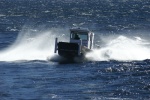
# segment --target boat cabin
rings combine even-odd
[[[70,43],[78,43],[80,45],[87,47],[88,49],[92,49],[93,47],[94,33],[91,32],[87,29],[82,29],[78,28],[76,29],[70,29]]]

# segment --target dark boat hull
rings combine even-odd
[[[79,47],[81,46],[80,45],[76,43],[61,42],[59,42],[58,45],[58,53],[61,57],[65,57],[64,58],[69,60],[72,61],[77,60],[75,61],[79,60],[77,61],[81,61],[85,60],[85,55],[86,53],[91,51],[91,50],[84,46]]]

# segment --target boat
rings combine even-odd
[[[55,44],[54,53],[58,53],[58,55],[70,61],[84,61],[86,59],[85,55],[89,52],[91,52],[93,48],[94,34],[94,33],[87,29],[77,28],[74,28],[70,29],[70,38],[69,42],[62,42],[60,41],[59,43],[58,38],[55,38]]]

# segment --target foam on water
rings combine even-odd
[[[70,37],[63,33],[67,33],[68,32],[64,29],[53,29],[45,31],[41,31],[29,29],[19,33],[19,35],[17,39],[14,44],[4,50],[0,51],[0,61],[7,61],[26,60],[47,60],[47,58],[58,61],[60,58],[54,54],[54,49],[55,37],[57,37],[62,41],[67,41],[69,38]],[[120,35],[115,38],[107,38],[103,39],[103,47],[101,47],[98,49],[94,49],[93,52],[90,53],[85,56],[90,60],[99,61],[101,61],[115,60],[122,61],[141,60],[150,59],[150,42],[146,40],[139,37],[130,38],[126,36],[125,36]],[[68,34],[69,36],[69,31]]]
[[[52,57],[54,54],[54,42],[56,37],[62,37],[62,41],[63,40],[62,33],[62,31],[60,35],[59,32],[57,29],[54,29],[58,31],[51,30],[43,31],[32,30],[28,30],[20,32],[18,37],[14,44],[13,45],[6,49],[2,51],[0,51],[0,61],[8,61],[25,60],[46,60],[48,56],[49,57]]]
[[[98,49],[96,49],[91,53],[90,53],[85,56],[91,60],[98,61],[111,60],[126,61],[137,60],[141,60],[150,59],[150,47],[149,42],[139,37],[129,38],[125,36],[124,36],[121,35],[116,38],[107,40],[107,43],[105,40],[105,46]]]

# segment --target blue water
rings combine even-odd
[[[50,99],[59,100],[150,100],[150,42],[149,40],[150,36],[149,31],[150,33],[150,2],[147,0],[119,0],[121,1],[113,0],[41,0],[1,0],[0,3],[0,100],[52,100]],[[89,60],[88,62],[78,63],[60,63],[60,60],[57,54],[54,54],[54,38],[57,37],[61,41],[69,41],[69,29],[76,26],[81,27],[88,28],[95,33],[94,48],[95,48],[92,53],[85,55]],[[49,58],[54,58],[50,62]]]

